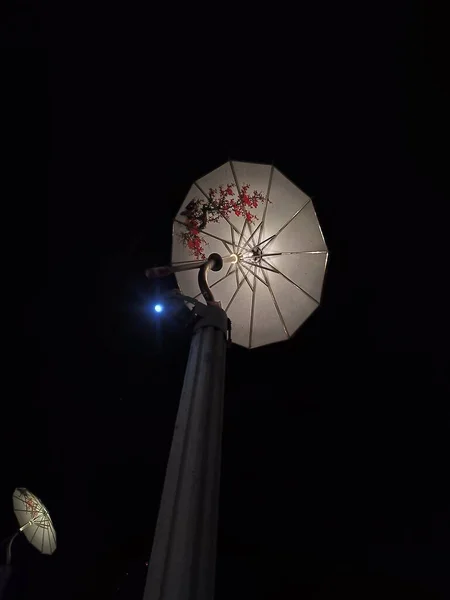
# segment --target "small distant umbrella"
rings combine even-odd
[[[49,512],[39,498],[24,488],[16,488],[13,494],[13,503],[14,511],[20,527],[19,531],[23,532],[30,543],[38,549],[41,553],[50,555],[56,550],[56,534]]]

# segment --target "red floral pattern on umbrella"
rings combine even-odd
[[[209,223],[218,222],[220,218],[228,217],[233,213],[239,217],[243,217],[248,223],[252,223],[259,218],[250,211],[251,208],[257,208],[260,202],[264,202],[266,199],[263,193],[256,190],[249,194],[249,184],[242,185],[240,192],[236,189],[235,183],[220,185],[218,189],[211,188],[207,199],[193,198],[181,214],[186,217],[187,231],[179,233],[181,241],[198,260],[206,260],[204,245],[208,242],[199,234]]]

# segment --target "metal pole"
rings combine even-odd
[[[6,564],[9,565],[11,564],[11,552],[12,544],[17,535],[23,530],[21,529],[15,533],[11,538],[8,544],[7,549],[7,553]]]
[[[194,330],[166,474],[143,600],[213,600],[214,592],[221,447],[223,402],[228,319],[224,310],[212,299],[210,304],[202,307],[201,317]],[[214,261],[209,259],[203,270],[203,283],[207,286],[206,274],[208,269],[214,267]]]
[[[12,574],[11,559],[11,547],[14,540],[20,532],[20,530],[13,534],[9,539],[6,551],[6,565],[0,565],[0,600],[5,597],[7,587]]]
[[[9,581],[11,577],[12,569],[11,565],[0,565],[0,599],[6,598],[6,591]]]
[[[207,276],[209,270],[218,271],[222,269],[223,263],[223,259],[219,254],[213,253],[208,258],[207,262],[199,269],[198,280],[200,290],[205,299],[208,303],[215,303],[215,299],[211,290],[208,285]]]

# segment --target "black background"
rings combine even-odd
[[[246,12],[241,8],[173,8],[148,12],[112,7],[46,17],[27,4],[11,11],[3,25],[5,45],[30,48],[11,52],[3,70],[5,159],[2,193],[4,335],[1,440],[0,535],[5,538],[16,529],[10,498],[15,486],[26,486],[45,501],[56,525],[59,547],[52,557],[41,556],[21,538],[13,546],[14,577],[11,598],[141,598],[189,343],[189,331],[180,323],[153,319],[147,305],[174,281],[150,285],[143,275],[144,268],[170,261],[171,220],[193,181],[229,159],[273,163],[312,197],[331,254],[321,306],[290,342],[248,352],[234,346],[229,352],[224,426],[216,598],[305,598],[449,598],[450,523],[448,483],[449,424],[447,251],[448,141],[445,117],[448,102],[443,17],[417,5],[399,3],[395,11],[319,6],[294,15],[273,7]]]

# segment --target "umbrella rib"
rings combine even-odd
[[[251,222],[246,220],[246,224],[248,228],[250,236],[251,238],[253,233],[252,230],[252,226]],[[245,241],[244,248],[246,248],[248,244],[250,238],[249,238]]]
[[[244,250],[247,247],[250,241],[255,234],[261,226],[262,225],[262,221],[261,221],[249,238],[247,240],[244,246]]]
[[[234,228],[237,233],[239,233],[239,231],[235,226],[228,218],[227,216],[222,213],[220,213],[222,218],[224,218],[229,224],[232,228]],[[196,181],[195,184],[196,186],[205,197],[208,200],[210,200],[209,196],[207,195],[199,185]]]
[[[239,196],[241,193],[240,186],[239,186],[232,161],[230,159],[230,165],[233,176]],[[239,243],[240,245],[243,238],[243,235],[247,222],[245,219],[242,229],[240,233]],[[248,240],[243,239],[245,243],[242,249],[245,249],[248,243]],[[251,232],[250,228],[249,226],[250,234]],[[229,222],[230,224],[231,226],[231,222]]]
[[[43,553],[44,549],[45,534],[43,532],[42,536],[42,540],[41,553]]]
[[[240,248],[245,248],[241,244],[241,243],[243,239],[245,243],[247,241],[243,236],[244,230],[247,222],[245,219],[244,224],[240,233],[239,244],[237,247]],[[235,231],[239,232],[239,230],[234,226]],[[231,224],[231,223],[227,218],[226,220]]]
[[[319,305],[319,302],[312,296],[301,287],[277,269],[275,269],[275,273],[279,274],[293,285],[298,289],[300,290],[318,305]],[[266,260],[262,259],[265,263],[270,265],[271,266]],[[270,270],[272,269],[267,269]]]
[[[222,242],[230,255],[233,254],[233,250],[232,249],[227,243],[223,241],[224,242]]]
[[[223,242],[224,244],[228,244],[232,246],[233,246],[232,242],[223,238],[217,236],[208,232],[205,230],[201,230],[201,233],[214,238],[218,240]],[[181,225],[185,227],[187,227],[186,223],[184,223],[178,219],[174,219],[174,221]],[[241,248],[241,245],[236,247]]]
[[[273,235],[268,238],[267,238],[258,244],[258,248],[259,247],[263,244],[267,244],[276,237],[276,234],[273,234]]]
[[[208,286],[211,288],[213,287],[225,279],[230,275],[233,273],[228,272],[227,274],[218,280]],[[202,294],[201,292],[194,297],[195,299],[201,296]],[[235,265],[233,264],[229,266],[232,267]]]
[[[266,196],[266,202],[262,221],[251,235],[249,239],[245,242],[244,249],[248,244],[248,243],[253,236],[257,230],[264,222],[267,209],[268,201],[271,185],[274,168],[272,164],[270,173],[269,178],[268,188]],[[233,176],[238,191],[240,194],[240,188],[235,172],[234,166],[231,160],[229,162]],[[244,224],[241,236],[244,230],[246,222]],[[261,237],[262,228],[259,236]],[[250,226],[249,228],[250,232],[251,232]]]
[[[289,339],[290,336],[285,322],[280,309],[277,302],[275,295],[270,284],[270,281],[267,274],[263,271],[263,275],[265,279],[270,293],[275,306],[279,317],[286,335]]]
[[[56,539],[53,526],[52,521],[50,524],[50,528],[52,535],[55,547],[56,550]]]
[[[231,305],[239,290],[243,284],[244,283],[244,279],[242,279],[233,295],[228,304],[226,308],[225,307],[225,312],[227,312],[227,311]]]
[[[266,198],[266,202],[263,214],[263,216],[261,224],[262,226],[259,234],[258,245],[260,244],[264,225],[269,202],[270,202],[269,198],[271,189],[272,180],[274,168],[274,166],[272,165],[269,178],[268,188]]]
[[[238,262],[239,271],[240,270],[242,274],[249,286],[251,291],[253,291],[253,287],[247,278],[247,277],[242,268],[241,265],[240,266]]]
[[[256,289],[256,283],[257,281],[255,276],[254,279],[253,285],[254,284],[252,296],[251,313],[250,323],[249,340],[249,346],[251,349],[252,343],[253,330],[254,314],[255,305]],[[254,276],[256,272],[256,268],[255,266],[255,271]]]
[[[280,252],[276,253],[264,254],[263,257],[267,257],[285,255],[290,255],[311,254],[326,254],[329,252],[325,250],[326,251],[310,251],[290,252]]]
[[[32,543],[35,536],[38,530],[37,526],[35,530],[35,531],[31,539],[30,538],[30,543]]]
[[[266,282],[260,277],[256,273],[256,269],[254,274],[257,279],[262,283],[267,286]],[[248,266],[243,265],[243,268],[247,270],[249,272],[251,272]],[[249,264],[251,263],[246,263]]]
[[[205,230],[201,230],[201,233],[207,235],[225,243],[231,244],[232,243],[228,240],[224,240],[224,239],[214,235],[210,233]],[[182,222],[177,219],[175,219],[176,222],[186,227],[186,224]]]
[[[247,221],[244,221],[241,232],[240,231],[239,244],[239,249],[243,249],[245,248],[241,248],[240,244],[243,237],[243,233],[245,228],[246,222]],[[239,274],[239,271],[240,270],[236,269],[236,276],[237,290],[238,290],[240,286],[238,274]]]
[[[282,232],[301,212],[311,201],[310,197],[307,202],[297,211],[296,212],[274,235],[260,243],[262,244],[266,242],[267,242],[266,246]]]
[[[243,238],[245,243],[246,242],[247,242],[243,236],[244,232],[247,222],[245,219],[243,225],[241,232],[240,231],[239,243],[238,248],[243,249],[245,249],[245,246],[241,246],[241,242]]]
[[[275,273],[279,273],[280,272],[274,269],[263,266],[260,264],[259,263],[259,268],[270,271]],[[247,261],[243,260],[242,262],[244,262],[246,264],[253,266],[253,264]]]
[[[237,189],[239,194],[240,194],[240,186],[239,186],[235,172],[234,166],[232,161],[231,160],[229,161],[231,169],[236,186]]]
[[[230,225],[231,237],[232,239],[233,253],[236,253],[235,241],[234,230]]]
[[[274,167],[272,165],[271,169],[266,197],[266,202],[263,215],[263,218],[260,224],[256,228],[252,234],[250,224],[248,224],[249,230],[251,234],[247,240],[244,245],[244,249],[247,247],[249,242],[259,228],[261,227],[259,238],[260,240],[262,232],[262,226],[264,223],[265,218],[269,201],[268,199],[270,191],[273,172]],[[231,160],[230,163],[235,181],[239,192],[240,192],[239,186],[237,180],[234,170],[234,167]],[[245,220],[241,235],[242,235],[247,222]]]

